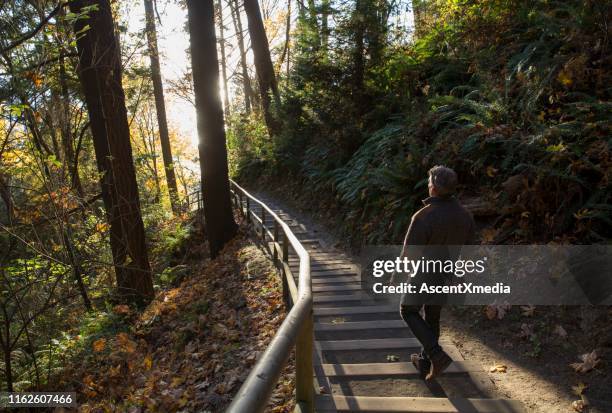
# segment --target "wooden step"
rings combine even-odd
[[[383,305],[369,306],[364,305],[362,306],[340,307],[324,308],[320,308],[314,309],[314,316],[337,316],[348,315],[361,314],[384,313],[399,313],[399,308],[396,306]],[[313,282],[314,285],[314,279]]]
[[[316,293],[326,292],[341,291],[360,291],[362,288],[361,283],[348,283],[350,284],[331,285],[325,284],[327,285],[314,285],[311,290]]]
[[[313,303],[324,303],[344,301],[372,301],[372,297],[365,293],[361,292],[346,294],[339,294],[321,295],[321,293],[314,295],[313,299]]]
[[[315,410],[321,413],[336,412],[355,412],[388,413],[394,412],[421,413],[524,413],[525,409],[520,401],[507,399],[476,399],[454,398],[418,397],[382,397],[317,395],[315,399]]]
[[[407,328],[406,323],[402,320],[377,320],[373,321],[362,321],[352,322],[330,323],[315,323],[315,330],[320,331],[337,331],[360,330],[383,329],[403,328]]]
[[[343,270],[354,269],[354,266],[350,264],[345,262],[333,264],[329,264],[325,262],[321,261],[311,261],[310,266],[311,264],[311,270],[315,271],[318,270]],[[295,261],[290,264],[291,268],[299,266],[299,261]]]
[[[344,377],[344,378],[356,376],[362,377],[371,376],[419,376],[419,372],[411,362],[399,362],[395,363],[375,363],[353,364],[322,364],[314,367],[328,377]],[[480,372],[484,370],[478,363],[462,361],[455,361],[445,370],[444,374],[457,374],[466,373],[474,371]]]
[[[361,284],[361,279],[356,276],[337,276],[335,277],[312,278],[311,282],[313,286],[316,285],[321,284],[344,283],[357,283]],[[296,274],[298,272],[293,272]]]
[[[353,269],[329,269],[311,268],[311,276],[313,277],[331,275],[357,275],[357,271]]]
[[[352,272],[347,272],[341,273],[334,270],[330,270],[330,271],[323,273],[321,273],[311,272],[311,278],[314,279],[332,279],[336,277],[349,276],[353,276],[360,280],[361,280],[361,277],[357,275],[354,271]]]
[[[356,350],[370,350],[406,348],[417,348],[422,346],[416,338],[386,338],[384,339],[347,340],[317,341],[317,343],[321,351],[333,351]],[[444,347],[446,345],[451,345],[451,343],[444,340],[440,340],[440,344]]]

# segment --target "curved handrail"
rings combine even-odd
[[[293,347],[297,342],[296,355],[296,391],[297,405],[304,411],[313,411],[313,399],[314,395],[313,382],[312,352],[313,332],[312,310],[313,306],[310,265],[310,256],[286,223],[272,211],[269,207],[249,193],[231,179],[229,183],[235,192],[247,197],[251,201],[259,205],[280,227],[299,258],[298,289],[297,297],[293,297],[294,304],[268,346],[235,396],[231,404],[226,411],[233,413],[260,412],[264,410],[267,405],[270,396]],[[250,212],[247,205],[247,217]],[[291,273],[284,276],[291,277]]]

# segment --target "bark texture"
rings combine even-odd
[[[172,208],[173,212],[177,213],[179,209],[178,193],[172,153],[168,129],[164,97],[158,50],[157,37],[153,4],[152,0],[144,0],[146,25],[146,31],[148,43],[151,71],[160,139],[166,179]]]
[[[244,6],[248,21],[248,25],[254,56],[254,61],[257,74],[264,116],[268,131],[271,136],[275,136],[279,134],[280,130],[280,125],[278,121],[274,116],[271,105],[273,99],[277,105],[280,100],[278,88],[273,65],[271,59],[268,41],[263,22],[259,5],[257,0],[244,0]]]
[[[70,7],[72,12],[78,14],[87,11],[90,17],[86,19],[77,19],[74,24],[74,29],[77,34],[77,47],[79,54],[79,64],[78,71],[87,105],[99,173],[103,199],[110,228],[110,241],[119,294],[125,301],[143,305],[153,298],[154,293],[145,239],[144,227],[141,215],[139,197],[133,161],[124,92],[121,81],[121,72],[120,49],[114,30],[111,8],[109,0],[71,0]]]
[[[204,205],[204,215],[211,256],[216,257],[227,241],[233,238],[237,230],[237,226],[234,220],[230,195],[226,143],[222,105],[219,94],[219,64],[217,56],[213,0],[187,0],[189,33],[190,37],[192,64],[199,142],[199,150],[201,170],[201,181]]]

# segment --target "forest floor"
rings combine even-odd
[[[80,412],[220,412],[227,407],[259,356],[271,340],[285,316],[278,272],[264,253],[245,232],[242,224],[239,235],[229,243],[215,260],[209,260],[203,234],[197,233],[187,241],[185,266],[181,281],[161,291],[143,313],[137,314],[125,305],[117,305],[109,311],[114,321],[90,338],[80,355],[63,372],[55,388],[76,388]],[[294,361],[291,357],[272,396],[268,411],[278,413],[292,411]]]
[[[539,413],[562,412],[584,412],[601,413],[612,412],[612,331],[609,327],[612,316],[612,309],[608,307],[591,308],[577,307],[494,307],[473,306],[469,307],[452,307],[443,312],[442,335],[450,338],[466,359],[480,362],[500,394],[506,397],[522,401],[530,412]],[[299,188],[285,185],[274,191],[270,190],[273,184],[251,189],[262,199],[272,201],[313,232],[326,244],[342,250],[349,255],[357,252],[345,240],[334,217],[334,210],[318,208],[312,200],[305,202]]]

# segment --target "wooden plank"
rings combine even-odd
[[[355,306],[349,307],[315,308],[314,313],[315,316],[336,316],[349,315],[360,314],[383,313],[399,313],[399,308],[396,306],[382,305],[384,306]]]
[[[312,298],[314,303],[324,303],[344,301],[361,301],[368,300],[372,301],[372,297],[362,292],[357,292],[359,293],[345,294],[321,295],[316,295]]]
[[[317,268],[311,268],[311,272],[312,276],[322,276],[330,274],[331,275],[357,275],[357,271],[354,269],[337,269]]]
[[[316,293],[324,292],[343,291],[358,291],[362,289],[361,283],[353,283],[351,284],[329,285],[316,285],[312,287],[312,291]]]
[[[416,397],[383,397],[318,395],[315,399],[315,408],[317,412],[354,412],[389,413],[393,412],[422,413],[524,413],[525,409],[522,403],[516,400],[504,399],[478,399],[456,398]]]
[[[325,351],[364,350],[394,349],[401,348],[417,348],[422,346],[416,338],[386,338],[384,339],[347,340],[318,341],[318,344],[321,351]],[[440,340],[440,345],[452,345],[449,341]]]
[[[311,278],[314,279],[321,279],[332,278],[342,276],[354,276],[360,279],[361,279],[356,272],[352,271],[342,272],[338,272],[335,270],[331,270],[329,271],[324,273],[316,272],[311,272]]]
[[[338,323],[315,323],[315,329],[318,331],[343,331],[360,330],[383,329],[407,328],[406,323],[402,320],[377,320],[373,321],[344,322]]]
[[[362,377],[369,376],[418,376],[420,373],[411,362],[401,362],[397,363],[375,363],[353,364],[322,364],[316,368],[321,370],[326,377],[349,377],[358,376]],[[444,374],[456,374],[467,373],[471,371],[483,371],[482,366],[477,363],[462,361],[455,361],[445,370]]]
[[[345,283],[361,283],[360,277],[356,276],[339,276],[335,277],[311,278],[313,286],[319,284]]]

